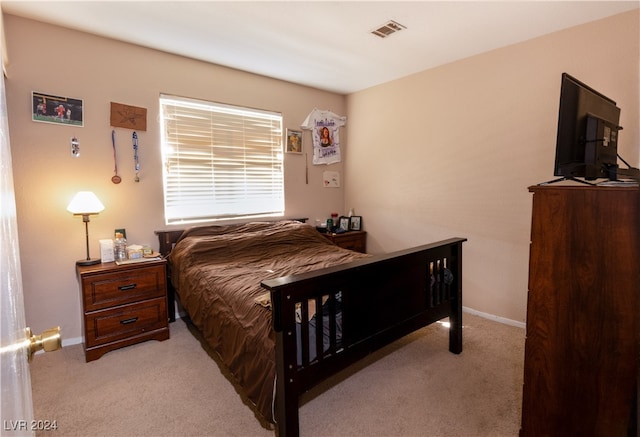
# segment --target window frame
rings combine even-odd
[[[161,94],[159,99],[160,109],[162,171],[165,223],[169,225],[241,219],[284,216],[284,193],[283,115],[278,112],[244,107],[166,94]]]

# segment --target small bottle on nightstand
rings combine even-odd
[[[127,259],[127,247],[126,240],[121,233],[115,233],[114,251],[114,255],[115,261],[122,261]]]

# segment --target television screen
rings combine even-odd
[[[581,177],[590,180],[601,178],[609,178],[612,170],[614,175],[617,167],[617,142],[619,126],[620,110],[617,106],[616,102],[564,72],[562,78],[559,111],[554,175],[569,178],[577,178]]]

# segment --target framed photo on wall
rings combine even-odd
[[[288,153],[302,154],[303,150],[302,135],[302,131],[287,129],[286,132],[286,141],[285,152]]]
[[[362,230],[362,217],[360,216],[351,216],[349,219],[349,230],[358,231]]]
[[[32,92],[32,121],[76,126],[83,127],[83,101],[79,99],[52,95],[40,92]]]

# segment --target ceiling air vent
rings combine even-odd
[[[379,37],[384,38],[388,37],[392,34],[400,31],[407,28],[406,27],[392,20],[390,20],[385,24],[377,29],[372,31],[371,33]]]

